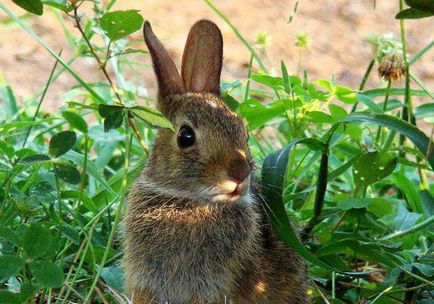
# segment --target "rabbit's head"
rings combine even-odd
[[[249,199],[252,165],[247,143],[248,135],[244,121],[226,106],[220,95],[219,83],[222,65],[223,45],[221,32],[215,24],[204,19],[195,23],[189,33],[182,59],[181,76],[169,54],[153,32],[148,21],[144,26],[145,40],[151,55],[159,89],[158,108],[173,123],[174,131],[167,129],[159,129],[145,173],[148,186],[161,193],[176,197],[182,197],[197,201],[210,202],[232,202]]]

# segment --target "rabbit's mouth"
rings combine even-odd
[[[250,178],[246,178],[245,180],[239,183],[238,183],[231,181],[227,181],[221,185],[222,193],[217,194],[213,198],[214,201],[219,201],[228,202],[230,203],[238,201],[249,194],[250,189]]]

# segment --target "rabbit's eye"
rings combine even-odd
[[[190,127],[186,125],[182,125],[180,129],[178,134],[177,141],[179,148],[184,149],[192,146],[195,142],[195,134],[194,130]]]

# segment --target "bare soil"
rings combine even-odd
[[[382,34],[393,32],[399,39],[399,22],[393,18],[398,10],[398,0],[377,0],[375,10],[373,0],[334,0],[300,1],[298,11],[292,22],[288,24],[288,19],[292,12],[296,0],[220,0],[214,2],[228,17],[250,43],[254,42],[259,32],[267,32],[271,39],[264,56],[268,70],[279,72],[280,60],[284,60],[292,74],[307,69],[311,79],[325,78],[330,79],[334,74],[338,83],[357,88],[368,63],[373,57],[372,47],[364,40],[371,34]],[[155,31],[170,51],[177,63],[181,61],[182,51],[189,28],[197,19],[207,18],[216,22],[222,30],[225,42],[223,79],[228,80],[246,77],[249,53],[228,25],[221,19],[201,0],[119,0],[113,9],[138,9],[153,25]],[[0,12],[0,70],[6,82],[12,85],[20,101],[30,98],[44,86],[54,61],[52,57],[31,37],[17,25],[11,22],[4,12]],[[52,12],[47,11],[43,17],[27,16],[25,22],[45,41],[56,51],[63,49],[63,59],[71,58],[72,53],[58,21]],[[434,18],[413,21],[407,21],[408,52],[412,56],[434,39]],[[77,82],[69,75],[65,73],[50,88],[43,106],[44,110],[53,111],[62,105],[62,95]],[[412,67],[414,73],[432,89],[434,77],[434,50],[432,50]],[[71,66],[87,81],[97,81],[102,79],[94,61],[80,59]],[[309,48],[301,53],[294,43],[298,32],[307,33],[311,40]],[[155,81],[151,69],[142,69],[144,86],[150,89],[150,94],[155,93]],[[26,13],[8,0],[0,0],[21,17]],[[375,74],[368,83],[368,87],[383,85]],[[78,38],[78,33],[71,21],[66,19],[66,24]],[[142,34],[136,33],[129,39],[140,40]],[[91,4],[86,2],[84,9],[89,12]],[[141,56],[144,62],[149,63],[149,58]],[[144,49],[144,44],[139,44]]]

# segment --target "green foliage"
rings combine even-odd
[[[51,139],[49,145],[49,152],[52,156],[57,158],[58,157],[64,154],[70,150],[74,145],[76,141],[76,134],[72,131],[63,131],[54,135]]]
[[[30,269],[36,280],[41,286],[46,287],[52,288],[61,287],[64,280],[63,270],[58,266],[54,263],[50,261],[35,261],[29,264]]]
[[[430,0],[405,0],[406,3],[410,8],[400,11],[396,16],[397,19],[417,19],[429,17],[434,16],[434,2]]]
[[[30,0],[32,1],[24,0],[13,0],[13,2],[25,10],[31,13],[38,15],[42,15],[43,13],[43,2],[42,4],[41,0]]]
[[[104,14],[101,19],[100,22],[101,27],[107,35],[111,41],[115,41],[125,37],[132,33],[136,32],[142,27],[143,21],[143,17],[135,10],[129,10],[127,11],[123,11],[109,12]]]
[[[394,170],[396,166],[397,161],[397,157],[394,153],[390,153],[368,152],[368,153],[360,155],[353,165],[353,174],[356,185],[361,185],[366,186],[381,180],[391,174]]]
[[[207,0],[207,4],[224,20],[251,52],[252,72],[246,81],[222,83],[222,97],[227,104],[246,120],[250,135],[250,149],[262,171],[264,207],[279,236],[309,262],[311,303],[323,303],[323,296],[331,303],[401,303],[410,295],[417,304],[432,302],[434,272],[434,196],[433,173],[434,163],[433,142],[414,122],[432,121],[434,110],[433,92],[413,76],[410,88],[394,82],[391,87],[351,89],[331,79],[310,80],[307,72],[301,77],[289,74],[285,63],[281,63],[281,76],[268,74],[260,56],[222,12]],[[59,114],[42,114],[36,111],[44,100],[38,92],[21,108],[10,85],[0,83],[0,252],[0,303],[31,303],[47,301],[69,303],[127,303],[124,298],[123,274],[119,262],[122,252],[119,223],[125,203],[126,191],[145,162],[157,128],[173,128],[172,124],[154,107],[155,103],[145,93],[137,63],[145,52],[134,49],[135,41],[128,35],[140,29],[144,20],[136,10],[112,11],[101,2],[93,2],[94,15],[79,16],[79,6],[92,1],[43,0],[39,1],[12,1],[30,12],[40,14],[54,9],[61,14],[60,20],[71,18],[77,28],[64,24],[65,36],[77,57],[94,58],[96,71],[110,78],[98,83],[89,83],[2,3],[0,8],[42,45],[65,70],[53,69],[53,76],[41,90],[48,88],[61,73],[70,73],[78,83],[65,92]],[[380,37],[375,40],[377,57],[393,52],[401,52],[402,44]],[[411,10],[430,10],[425,1],[406,1]],[[408,62],[413,64],[434,46],[431,42]],[[408,96],[421,98],[422,103],[414,109],[408,104]],[[261,34],[257,45],[263,52],[267,47],[267,35]],[[306,37],[299,36],[299,46],[307,46]],[[405,10],[399,14],[414,14]],[[401,115],[406,110],[409,118]]]

